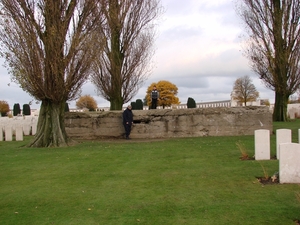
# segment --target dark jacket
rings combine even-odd
[[[159,97],[159,92],[157,90],[153,90],[151,93],[151,98],[154,99],[158,99]]]
[[[128,121],[129,126],[130,125],[133,123],[133,114],[131,109],[130,111],[127,107],[125,111],[124,109],[123,116],[123,124],[126,124]]]

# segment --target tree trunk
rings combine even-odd
[[[112,79],[111,80],[112,94],[110,97],[110,110],[122,110],[123,103],[122,92],[122,86],[123,82],[122,73],[122,67],[124,59],[124,54],[122,49],[121,38],[121,34],[123,28],[119,20],[118,15],[120,15],[121,5],[118,0],[109,1],[110,14],[109,16],[111,21],[110,25],[111,33],[111,42],[110,44],[111,48],[110,57],[111,63],[110,61],[111,67],[111,75]]]
[[[60,147],[68,145],[68,138],[65,129],[64,121],[65,109],[65,102],[59,103],[54,103],[50,101],[46,101],[42,101],[42,102],[39,114],[37,129],[37,132],[35,136],[33,141],[29,145],[29,147]]]
[[[120,98],[115,98],[111,99],[110,104],[110,110],[122,110],[123,102],[123,101],[122,97],[118,97]]]
[[[286,122],[288,120],[287,115],[287,108],[288,100],[289,96],[285,95],[275,91],[275,102],[273,114],[273,121],[279,121]]]

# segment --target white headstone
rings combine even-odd
[[[5,141],[12,141],[12,127],[10,126],[6,126],[5,129]]]
[[[3,141],[3,128],[4,127],[0,126],[0,141]]]
[[[255,130],[255,159],[258,160],[270,160],[270,132],[269,130],[261,129],[259,130]]]
[[[37,121],[36,121],[32,123],[32,135],[35,135],[37,130]]]
[[[279,179],[280,183],[296,183],[300,184],[300,162],[299,164],[300,158],[300,144],[296,143],[282,143],[284,144],[280,144],[280,150],[279,171]]]
[[[30,134],[31,129],[31,125],[30,124],[26,124],[24,125],[23,126],[23,131],[25,136],[29,136]]]
[[[16,141],[23,141],[23,128],[19,126],[20,127],[16,127]]]
[[[279,129],[277,130],[276,131],[276,155],[277,159],[280,159],[280,144],[285,143],[291,143],[292,141],[292,133],[290,129]]]
[[[291,108],[288,113],[290,118],[291,119],[295,119],[296,115],[298,111],[296,108]]]

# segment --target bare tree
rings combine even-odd
[[[42,102],[39,115],[37,131],[34,139],[30,145],[36,147],[59,146],[68,145],[68,138],[65,130],[64,121],[64,114],[65,104],[67,100],[75,99],[82,85],[86,80],[90,71],[90,66],[96,55],[94,43],[99,37],[99,31],[97,34],[97,29],[100,22],[99,4],[97,0],[0,0],[1,13],[0,30],[0,39],[2,46],[1,53],[5,58],[11,74],[13,81],[19,84],[22,88],[36,99]]]
[[[237,79],[234,84],[232,98],[237,101],[242,103],[246,106],[248,101],[249,102],[256,101],[256,100],[259,96],[259,92],[256,89],[256,88],[252,82],[251,78],[247,75]]]
[[[106,44],[98,59],[93,67],[92,81],[95,85],[100,95],[110,102],[110,110],[121,110],[123,103],[129,102],[136,94],[142,84],[149,75],[149,61],[153,54],[153,49],[152,49],[154,37],[154,21],[161,12],[161,8],[159,4],[159,0],[106,0],[102,0],[102,10],[104,17],[105,24],[102,28],[102,35]]]
[[[251,63],[253,69],[259,76],[268,88],[275,91],[275,103],[273,117],[274,121],[287,121],[287,105],[289,96],[296,92],[300,84],[300,70],[299,66],[300,60],[300,0],[243,0],[237,2],[237,11],[246,26],[246,31],[249,37],[245,53]]]

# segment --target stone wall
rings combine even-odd
[[[159,138],[182,137],[215,136],[227,136],[250,135],[254,135],[254,131],[258,129],[268,129],[272,133],[272,115],[267,107],[255,107],[251,107],[211,108],[181,109],[139,110],[133,110],[134,118],[134,124],[132,128],[131,138]],[[65,123],[67,133],[71,138],[80,139],[122,138],[124,134],[124,129],[122,123],[122,111],[103,111],[105,112],[83,113],[74,112],[66,114]]]

